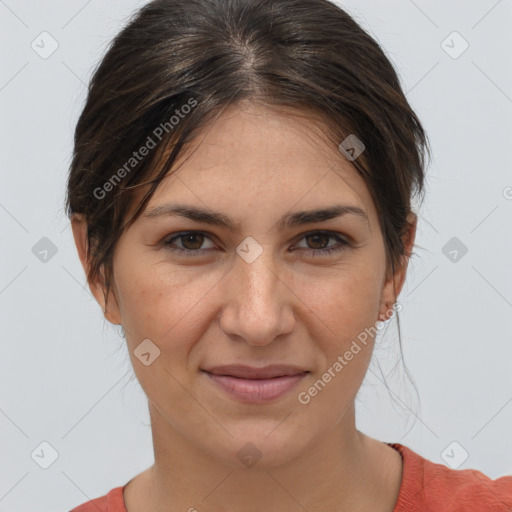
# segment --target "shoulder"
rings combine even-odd
[[[393,512],[426,512],[431,510],[437,512],[480,512],[484,510],[490,512],[512,512],[512,475],[492,480],[480,471],[472,469],[457,470],[451,469],[442,464],[435,463],[424,458],[407,447],[397,443],[385,443],[397,450],[402,455],[403,461],[402,482],[397,503]]]
[[[124,486],[120,486],[112,489],[105,495],[88,501],[72,509],[70,512],[127,512],[124,504],[123,495],[123,490]]]

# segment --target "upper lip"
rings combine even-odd
[[[262,367],[254,367],[243,365],[226,365],[211,367],[203,370],[209,373],[220,375],[224,375],[249,379],[259,379],[270,378],[288,375],[297,375],[309,371],[299,366],[283,364],[275,364]]]

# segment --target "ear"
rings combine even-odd
[[[108,310],[105,310],[105,287],[104,282],[103,269],[101,269],[101,277],[95,281],[90,281],[88,275],[90,264],[87,258],[87,249],[88,245],[87,234],[87,223],[82,215],[73,214],[71,221],[71,225],[74,239],[81,263],[88,280],[88,284],[92,294],[101,307],[105,317],[109,321],[114,324],[121,325],[122,321],[120,312],[116,296],[111,289],[108,299]]]
[[[402,237],[405,253],[402,257],[400,267],[395,269],[394,276],[390,270],[386,278],[382,291],[379,319],[388,319],[393,310],[390,308],[396,301],[401,291],[405,281],[407,269],[416,236],[417,220],[417,214],[410,212],[407,218],[408,228]]]

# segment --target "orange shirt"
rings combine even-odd
[[[512,476],[506,476],[493,480],[477,470],[472,469],[456,470],[451,469],[446,466],[429,461],[405,446],[397,443],[385,443],[395,449],[401,454],[403,461],[402,481],[397,502],[393,512],[512,512]],[[127,512],[123,499],[123,486],[112,489],[106,496],[91,500],[71,510],[70,512]]]

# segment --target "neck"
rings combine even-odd
[[[304,447],[298,457],[273,465],[257,463],[250,467],[230,464],[216,457],[214,450],[208,453],[191,443],[186,434],[176,431],[150,403],[150,411],[155,459],[154,465],[145,472],[138,485],[125,490],[125,502],[129,512],[153,512],[243,510],[247,512],[281,512],[285,510],[304,510],[318,512],[326,510],[358,512],[365,510],[392,512],[398,494],[401,478],[401,457],[395,450],[359,432],[355,427],[355,412],[353,404],[340,419],[336,428],[315,445]]]

